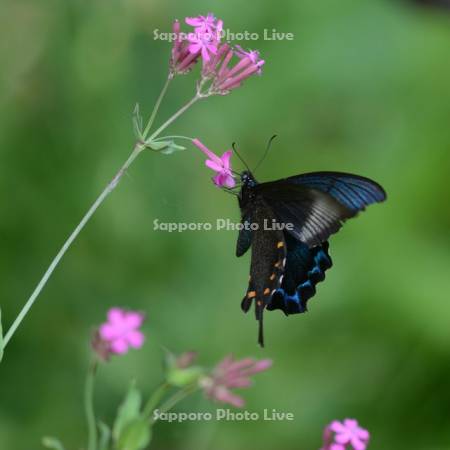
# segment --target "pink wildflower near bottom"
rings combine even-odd
[[[197,139],[193,139],[193,144],[203,152],[209,159],[205,160],[205,165],[216,172],[217,174],[213,179],[214,184],[219,187],[233,188],[236,184],[235,180],[232,173],[231,162],[232,150],[227,151],[220,157],[215,154],[210,150],[202,143]]]
[[[350,449],[357,450],[366,450],[369,441],[370,435],[368,431],[360,427],[356,419],[346,419],[342,422],[334,421],[325,428],[324,435],[324,445],[322,450],[346,450],[348,445]]]
[[[267,370],[273,365],[271,359],[256,360],[252,358],[246,358],[239,360],[235,360],[231,355],[226,357],[217,365],[209,376],[206,376],[200,380],[200,385],[208,398],[237,407],[243,407],[245,403],[243,398],[233,393],[230,389],[237,388],[247,388],[252,385],[252,381],[250,377],[255,374]]]
[[[115,354],[126,354],[130,348],[141,348],[145,340],[144,334],[139,330],[144,320],[144,314],[133,311],[126,311],[120,308],[115,307],[110,309],[107,314],[107,322],[102,324],[99,328],[98,332],[98,336],[109,352]]]

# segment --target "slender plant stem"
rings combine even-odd
[[[146,148],[144,143],[138,142],[135,146],[130,156],[93,204],[56,255],[42,278],[5,335],[3,342],[3,349],[4,349],[31,308],[55,269],[66,252],[101,204],[116,187],[124,174],[140,153]],[[155,138],[195,103],[203,97],[197,93],[192,99],[165,122],[150,136],[149,141]],[[157,101],[157,106],[159,106],[169,83],[167,81]],[[154,112],[158,110],[156,106]]]
[[[172,396],[167,399],[161,406],[159,409],[160,412],[163,413],[170,411],[174,406],[188,396],[193,393],[198,389],[198,385],[190,385],[178,391]],[[150,421],[151,426],[158,420],[151,416]]]
[[[158,138],[153,139],[154,142],[157,142],[161,140],[174,139],[181,139],[188,140],[192,142],[193,138],[185,136],[177,135],[170,135],[166,136],[162,136]]]
[[[93,397],[94,393],[94,388],[95,376],[97,368],[97,361],[95,358],[89,367],[86,379],[84,396],[85,412],[88,431],[88,439],[87,450],[96,450],[97,448],[98,437],[97,436],[97,428],[95,419],[94,406],[94,401]]]
[[[29,311],[55,269],[62,258],[73,242],[88,222],[91,217],[106,198],[115,188],[128,168],[144,148],[143,144],[137,143],[134,149],[130,156],[111,181],[102,192],[93,204],[69,237],[64,244],[51,263],[44,275],[7,332],[4,337],[4,349]]]
[[[167,383],[165,382],[160,385],[150,397],[144,407],[143,412],[144,417],[150,418],[151,414],[155,408],[157,406],[164,395],[170,387],[171,386]]]
[[[149,132],[152,126],[160,106],[169,86],[170,83],[173,77],[170,73],[158,98],[151,115],[143,133],[143,139],[145,140],[147,135]]]

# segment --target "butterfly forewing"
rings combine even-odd
[[[293,184],[299,184],[325,192],[350,209],[361,211],[365,209],[368,205],[386,200],[386,194],[381,185],[368,178],[352,174],[337,172],[314,172],[290,177],[280,181],[287,182]]]
[[[239,257],[245,254],[250,247],[252,238],[252,232],[250,227],[251,223],[251,217],[248,213],[246,216],[242,218],[241,223],[241,229],[240,229],[236,246],[236,256]]]
[[[386,197],[385,191],[379,184],[367,178],[351,174],[336,172],[313,172],[276,181],[258,184],[256,188],[273,210],[280,222],[294,224],[294,229],[290,232],[294,237],[310,246],[319,245],[339,230],[345,220],[354,216],[372,203],[384,201]]]
[[[272,209],[279,222],[288,226],[287,230],[297,239],[311,247],[318,245],[327,240],[330,235],[338,231],[346,219],[354,216],[356,212],[348,208],[330,195],[319,190],[301,185],[289,183],[275,182],[271,183],[263,183],[257,186],[258,192]]]

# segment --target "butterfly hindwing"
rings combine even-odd
[[[332,267],[332,261],[328,253],[328,242],[312,248],[292,237],[289,233],[285,233],[285,239],[287,247],[287,261],[283,280],[281,286],[276,291],[267,307],[268,310],[280,309],[287,315],[307,312],[307,301],[315,295],[317,283],[324,280],[325,276],[325,271]]]

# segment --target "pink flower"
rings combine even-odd
[[[345,419],[342,423],[338,421],[334,421],[325,428],[324,437],[325,444],[322,450],[345,450],[346,446],[350,445],[353,450],[366,450],[370,436],[369,432],[359,426],[357,420],[353,419]]]
[[[272,361],[268,359],[258,360],[251,358],[245,358],[241,360],[235,360],[231,355],[224,358],[215,368],[210,375],[205,377],[200,380],[200,384],[203,389],[206,396],[211,399],[237,407],[243,407],[245,403],[243,398],[233,393],[230,389],[239,388],[249,388],[252,384],[251,376],[257,373],[265,371],[271,367]]]
[[[139,329],[144,321],[144,314],[132,311],[126,311],[120,308],[111,308],[107,314],[107,322],[100,326],[98,332],[99,337],[110,353],[117,354],[126,354],[130,348],[141,348],[144,342],[145,338],[143,334]]]
[[[237,45],[236,46],[236,53],[241,59],[245,58],[249,58],[253,64],[257,63],[259,59],[259,51],[255,50],[253,50],[245,51],[241,46]]]
[[[188,47],[189,51],[194,54],[201,53],[204,65],[210,61],[211,57],[217,53],[217,49],[220,41],[223,24],[221,20],[216,19],[212,13],[208,13],[207,16],[201,16],[190,18],[186,18],[185,20],[188,25],[195,27],[193,32],[188,34],[188,39],[190,43]]]
[[[218,42],[212,38],[210,33],[206,32],[196,32],[189,34],[189,39],[190,43],[187,49],[193,54],[201,54],[204,63],[208,63],[212,57],[209,55],[216,55]]]
[[[232,173],[231,163],[230,158],[231,160],[232,151],[230,150],[227,151],[220,157],[215,154],[210,150],[202,143],[197,139],[193,139],[193,144],[197,147],[210,159],[205,160],[205,165],[217,173],[215,177],[213,177],[213,182],[219,187],[224,187],[233,188],[236,183]]]
[[[206,16],[188,17],[184,20],[187,24],[196,28],[215,30],[217,27],[221,22],[221,21],[216,22],[216,18],[215,17],[212,13],[208,13]]]

